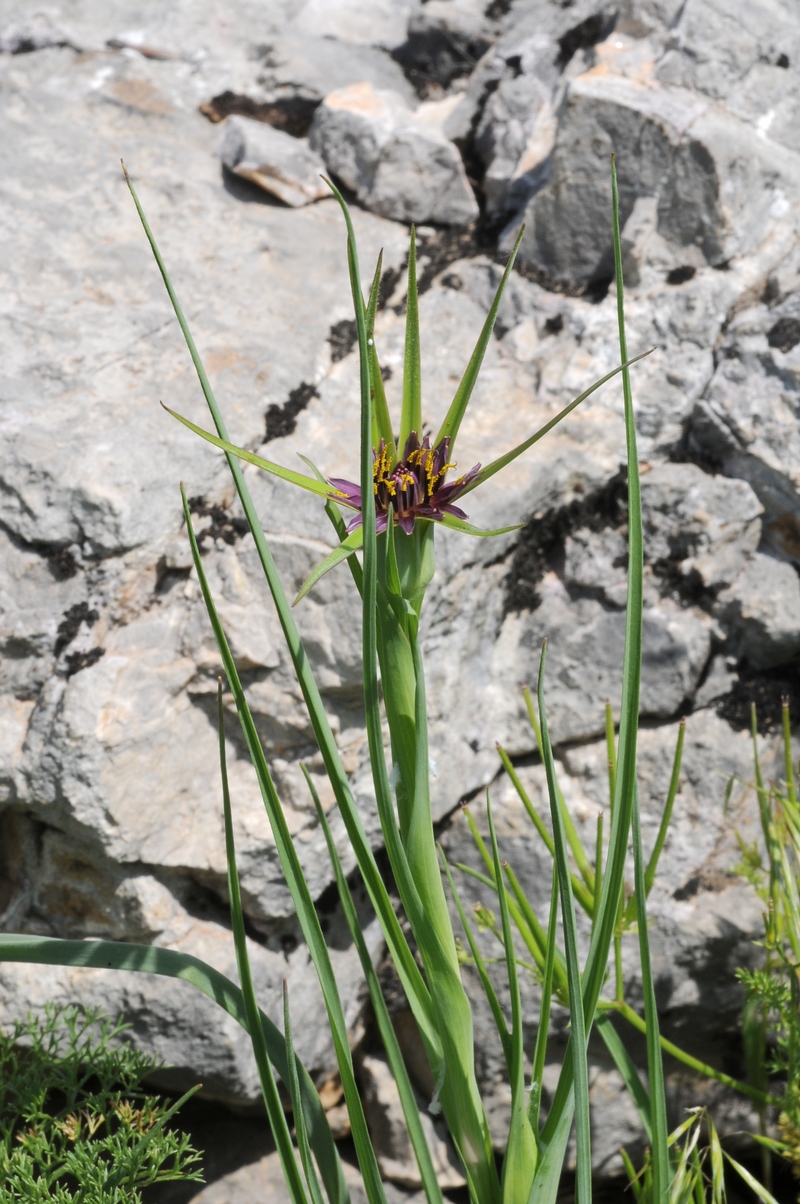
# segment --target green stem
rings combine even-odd
[[[753,1099],[756,1103],[768,1106],[784,1107],[784,1100],[761,1091],[703,1062],[677,1046],[662,1035],[659,1040],[663,1050],[691,1069]],[[601,1001],[598,1007],[604,1011],[614,1010],[642,1034],[646,1035],[647,1027],[645,1022],[625,1001]]]

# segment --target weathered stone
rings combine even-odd
[[[29,53],[52,47],[69,47],[74,45],[68,33],[57,24],[48,12],[40,12],[22,23],[8,26],[0,34],[0,53],[19,54]]]
[[[381,1174],[387,1179],[402,1186],[415,1188],[423,1185],[406,1126],[398,1089],[387,1060],[381,1056],[366,1054],[360,1058],[359,1069],[366,1115]],[[425,1107],[420,1107],[420,1119],[432,1157],[434,1169],[440,1186],[445,1189],[463,1188],[466,1184],[457,1156],[442,1124],[435,1121]]]
[[[530,202],[522,254],[554,280],[568,285],[585,285],[611,274],[608,159],[614,147],[630,147],[618,160],[621,222],[626,221],[638,196],[656,196],[659,233],[678,247],[699,247],[708,263],[716,266],[754,250],[785,211],[781,198],[794,193],[800,180],[800,157],[771,150],[765,136],[687,88],[659,82],[650,71],[636,78],[613,72],[613,57],[607,53],[593,69],[569,81],[559,120],[550,181]],[[723,183],[730,180],[735,164],[739,164],[736,190]]]
[[[409,19],[417,8],[420,0],[306,0],[288,26],[291,31],[319,38],[335,38],[345,42],[368,46],[380,46],[392,51],[406,41]]]
[[[452,225],[466,225],[478,215],[478,208],[457,149],[442,133],[442,124],[453,105],[424,105],[412,113],[398,94],[374,88],[366,82],[329,94],[316,112],[310,134],[311,146],[323,156],[329,169],[354,191],[364,206],[382,215],[405,221],[435,221]]]
[[[374,86],[398,92],[411,106],[415,103],[415,93],[399,66],[387,52],[373,45],[357,44],[337,36],[324,36],[318,32],[300,32],[289,28],[269,41],[258,80],[269,97],[303,99],[315,105],[331,92],[356,82],[367,81]]]
[[[233,116],[227,121],[217,149],[218,154],[224,166],[235,174],[254,183],[292,207],[300,207],[328,195],[329,191],[321,177],[326,166],[304,141],[293,137],[266,124],[243,117]]]
[[[758,669],[767,669],[794,659],[800,652],[800,582],[797,571],[792,565],[758,552],[746,565],[738,577],[719,596],[715,610],[721,619],[731,628],[738,653],[747,664]]]
[[[655,467],[642,478],[642,502],[645,533],[645,555],[650,562],[671,561],[685,577],[696,575],[706,589],[719,589],[736,577],[759,546],[763,508],[747,482],[709,476],[693,464],[663,464]]]

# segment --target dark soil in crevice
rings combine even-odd
[[[617,9],[606,7],[586,18],[568,30],[558,39],[559,51],[558,63],[563,69],[577,52],[582,49],[588,49],[607,38],[614,28],[617,17]]]
[[[731,691],[719,703],[716,709],[719,716],[724,719],[736,730],[751,730],[751,708],[755,703],[758,729],[760,735],[773,734],[781,730],[782,718],[782,698],[788,698],[791,715],[796,726],[800,721],[800,673],[797,665],[787,664],[768,670],[757,671],[744,668],[739,670],[739,676]]]
[[[420,31],[412,31],[404,44],[392,51],[392,57],[401,67],[406,77],[422,100],[439,99],[455,80],[470,75],[479,60],[492,43],[492,38],[482,33],[473,38],[459,37],[443,28]]]
[[[199,106],[199,111],[212,122],[217,123],[232,115],[241,115],[270,125],[295,137],[304,137],[308,134],[314,114],[319,102],[311,99],[297,96],[272,102],[259,102],[245,95],[226,90]]]
[[[320,396],[316,386],[307,382],[302,382],[290,392],[287,401],[282,405],[272,404],[268,407],[265,417],[265,442],[291,435],[296,428],[298,416],[312,400]],[[344,358],[348,351],[344,351],[341,355],[333,358]],[[342,326],[341,322],[336,326]]]
[[[538,285],[546,291],[567,296],[584,298],[592,303],[599,304],[605,299],[614,281],[614,277],[605,273],[586,283],[574,282],[553,277],[540,265],[518,258],[515,264],[515,270],[525,279]]]
[[[247,521],[243,516],[233,515],[223,504],[216,502],[208,502],[204,495],[196,495],[187,500],[190,512],[200,518],[210,518],[211,522],[197,533],[197,542],[201,549],[206,542],[222,539],[226,544],[233,545],[250,530]]]

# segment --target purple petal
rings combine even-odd
[[[398,522],[405,534],[409,535],[413,532],[415,519],[414,515],[410,513],[406,513],[398,516]]]
[[[440,505],[442,511],[463,520],[467,519],[467,514],[460,508],[451,504],[444,503]]]
[[[339,499],[343,504],[349,504],[360,508],[362,503],[362,496],[360,486],[348,480],[336,478],[329,478],[327,483],[333,487],[336,491],[342,495]]]

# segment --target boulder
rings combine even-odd
[[[748,562],[737,578],[719,596],[715,611],[732,631],[733,643],[739,655],[748,666],[758,669],[767,669],[794,660],[800,653],[800,582],[797,571],[792,565],[757,552]]]
[[[458,226],[467,225],[478,216],[478,205],[471,190],[458,149],[442,133],[442,125],[452,107],[447,101],[422,106],[412,113],[398,94],[360,83],[329,94],[316,112],[310,133],[310,145],[322,155],[329,169],[354,191],[362,204],[382,216],[408,222],[433,222]]]
[[[307,104],[317,106],[328,93],[357,82],[368,81],[375,87],[389,89],[400,94],[409,105],[415,104],[416,95],[400,67],[388,53],[378,46],[350,40],[339,36],[324,36],[320,30],[301,31],[290,26],[270,41],[264,49],[258,80],[267,97],[286,102],[304,100]]]
[[[322,178],[326,166],[304,140],[293,137],[267,124],[239,116],[228,118],[216,151],[224,166],[233,173],[256,184],[291,207],[300,207],[330,194]]]
[[[419,6],[419,0],[304,0],[296,16],[291,19],[288,27],[291,32],[316,38],[334,38],[346,43],[394,50],[406,41],[409,20]]]
[[[705,588],[717,590],[736,578],[756,551],[761,539],[761,516],[763,509],[754,491],[744,481],[709,475],[693,464],[667,464],[656,466],[642,478],[642,498],[646,558],[652,563],[672,561],[684,577],[696,575]]]

